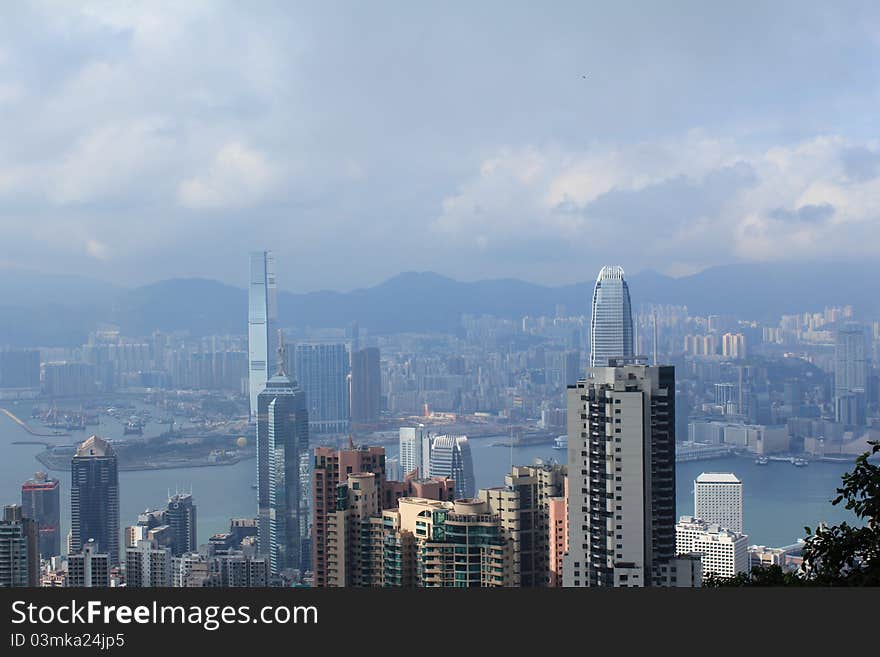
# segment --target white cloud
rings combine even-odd
[[[208,169],[203,173],[185,180],[180,185],[178,191],[178,200],[185,207],[195,209],[221,209],[248,206],[262,201],[267,194],[271,192],[279,180],[279,175],[265,154],[237,141],[233,141],[226,144],[218,151]]]

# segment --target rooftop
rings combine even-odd
[[[704,472],[699,475],[696,480],[697,483],[741,483],[734,473],[728,473]]]

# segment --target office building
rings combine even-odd
[[[109,554],[111,567],[119,562],[119,490],[117,458],[110,444],[102,438],[93,435],[81,444],[76,451],[71,463],[71,540],[70,551],[74,553],[81,552],[84,546],[91,538],[95,541],[97,552]]]
[[[91,538],[83,547],[81,552],[68,555],[68,570],[66,586],[82,588],[110,588],[110,556],[105,553],[99,553],[95,541]]]
[[[404,477],[418,467],[421,478],[430,476],[430,451],[431,435],[422,424],[416,427],[400,427],[399,432],[399,453],[401,473]]]
[[[3,507],[0,517],[0,588],[9,587],[35,587],[39,585],[40,566],[37,525],[36,521],[23,515],[21,505],[8,505]]]
[[[251,418],[257,415],[257,398],[266,386],[270,365],[276,352],[275,335],[277,320],[277,287],[274,255],[269,251],[251,252],[250,257],[248,335],[248,350],[249,402]]]
[[[611,359],[632,358],[634,354],[633,339],[633,325],[630,296],[623,269],[618,266],[605,266],[600,271],[595,285],[591,309],[591,340],[590,367],[609,365]]]
[[[357,423],[375,423],[379,418],[381,407],[381,391],[380,352],[378,348],[372,347],[356,350],[353,346],[351,365],[351,421]]]
[[[587,378],[568,389],[569,550],[562,565],[564,586],[617,587],[689,586],[695,583],[686,576],[699,569],[675,557],[675,383],[673,366],[628,365],[589,368]]]
[[[701,473],[694,482],[694,515],[711,524],[717,524],[738,534],[743,533],[743,496],[742,483],[733,473]]]
[[[434,437],[431,442],[429,473],[431,477],[449,477],[456,482],[456,498],[473,498],[475,493],[475,484],[472,455],[469,442],[466,436],[443,435]]]
[[[33,349],[0,349],[0,400],[7,399],[23,399],[32,398],[39,394],[41,385],[40,378],[40,351]]]
[[[39,553],[43,560],[61,554],[61,534],[60,483],[58,479],[50,477],[44,472],[37,472],[33,479],[29,480],[22,485],[21,496],[22,513],[25,517],[34,519],[37,523],[39,535]]]
[[[168,525],[171,535],[171,545],[172,555],[176,557],[198,549],[197,534],[196,506],[191,493],[176,493],[169,498],[164,514],[164,524]]]
[[[139,540],[135,546],[126,548],[125,572],[126,576],[126,586],[130,588],[151,587],[170,587],[172,583],[172,556],[171,549],[167,547],[160,547],[154,540]]]
[[[564,353],[563,370],[563,379],[562,383],[564,387],[575,385],[578,379],[581,378],[580,351],[576,350],[571,350]]]
[[[690,516],[682,516],[676,526],[676,552],[681,555],[699,555],[702,563],[703,580],[711,575],[724,578],[732,577],[739,573],[749,572],[748,536],[730,530],[713,523],[707,523],[703,519]]]
[[[335,433],[346,433],[349,428],[349,409],[348,386],[349,358],[345,344],[297,344],[295,351],[295,377],[304,392],[309,416],[309,430],[312,434]]]
[[[257,432],[258,472],[258,551],[267,557],[273,574],[288,570],[301,570],[303,563],[303,540],[307,536],[309,512],[308,477],[309,414],[306,407],[307,401],[303,390],[285,374],[284,365],[283,346],[279,350],[279,368],[277,374],[270,379],[258,397]]]
[[[863,328],[859,325],[850,323],[838,330],[835,341],[834,360],[834,400],[836,421],[845,425],[865,425],[865,417],[867,376],[866,343]]]
[[[479,498],[487,503],[489,512],[498,515],[503,537],[510,542],[512,550],[512,585],[516,587],[544,587],[549,585],[551,580],[550,559],[552,530],[550,520],[550,510],[551,500],[564,494],[565,466],[543,464],[532,466],[514,466],[510,474],[505,476],[505,486],[479,490]]]

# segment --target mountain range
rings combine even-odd
[[[147,335],[154,331],[188,331],[191,335],[246,332],[247,290],[202,278],[170,279],[138,287],[129,288],[82,277],[41,274],[19,270],[1,270],[0,275],[0,346],[71,346],[83,343],[89,331],[105,324],[117,325],[124,335]],[[547,286],[511,279],[462,282],[431,272],[404,272],[372,287],[345,292],[323,291],[304,293],[279,292],[280,324],[289,327],[346,327],[354,320],[374,334],[397,332],[453,332],[459,327],[461,314],[485,314],[508,318],[554,314],[557,305],[563,305],[569,314],[588,314],[594,280],[562,286]],[[712,267],[694,275],[673,278],[648,270],[627,277],[634,309],[649,303],[686,305],[691,314],[732,314],[742,318],[774,321],[780,314],[822,310],[825,306],[852,304],[860,317],[880,316],[880,269],[873,263],[846,264],[740,264]]]

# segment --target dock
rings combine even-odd
[[[0,408],[0,413],[4,414],[20,426],[31,435],[42,437],[48,437],[69,436],[72,434],[66,433],[45,433],[36,431],[30,427],[30,426],[7,409],[3,408]]]

